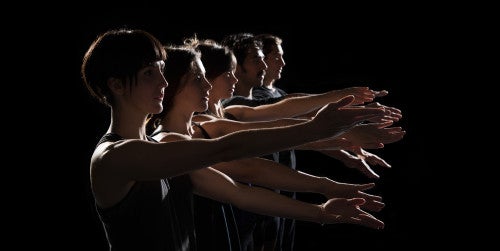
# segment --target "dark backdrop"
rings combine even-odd
[[[368,86],[375,90],[388,89],[389,95],[377,101],[402,109],[404,118],[395,125],[402,126],[408,133],[402,141],[387,145],[384,149],[372,151],[392,164],[392,169],[374,168],[381,176],[372,192],[383,196],[386,207],[381,213],[373,213],[386,223],[385,230],[377,231],[353,225],[335,225],[325,226],[304,222],[297,222],[296,250],[329,250],[351,248],[360,249],[407,248],[417,246],[426,247],[443,230],[435,220],[433,210],[436,202],[434,172],[426,158],[424,142],[426,136],[423,125],[427,93],[419,90],[433,87],[425,81],[430,69],[425,63],[430,56],[428,40],[431,35],[424,17],[414,13],[383,11],[375,12],[369,8],[329,9],[319,6],[302,8],[300,12],[286,12],[279,8],[264,11],[251,9],[244,13],[227,11],[210,12],[198,5],[182,8],[151,6],[146,3],[139,6],[121,7],[103,7],[101,11],[90,11],[89,6],[79,6],[59,15],[57,21],[40,27],[46,31],[37,36],[38,45],[48,45],[43,54],[52,64],[43,68],[48,77],[43,88],[44,97],[38,96],[35,114],[42,109],[46,115],[39,129],[55,133],[44,136],[43,140],[57,144],[58,150],[41,146],[39,152],[48,153],[42,156],[49,163],[49,168],[35,172],[37,180],[43,183],[33,197],[39,209],[36,213],[36,223],[29,231],[34,234],[37,245],[44,244],[54,249],[85,250],[107,250],[105,236],[94,209],[89,183],[89,160],[95,144],[108,127],[108,109],[90,98],[81,81],[79,69],[84,52],[97,34],[111,28],[125,27],[146,29],[165,43],[180,43],[182,39],[196,34],[200,38],[212,38],[219,41],[224,35],[237,32],[270,33],[283,37],[286,65],[278,85],[289,92],[304,92],[315,93],[352,86]],[[370,181],[354,170],[343,167],[339,162],[315,152],[298,152],[298,166],[300,170],[346,182],[361,183]],[[316,203],[323,202],[321,197],[309,194],[300,194],[298,199]],[[173,17],[174,12],[181,17]]]

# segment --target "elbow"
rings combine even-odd
[[[244,184],[237,184],[237,193],[233,194],[236,196],[232,196],[230,197],[228,202],[240,209],[245,209],[249,208],[250,204],[251,204],[245,195],[251,188],[248,185]]]

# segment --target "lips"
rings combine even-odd
[[[155,97],[155,99],[162,101],[164,97],[164,95],[162,94],[159,96]]]

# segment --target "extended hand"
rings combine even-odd
[[[347,96],[339,101],[328,105],[322,108],[312,120],[317,127],[317,130],[324,132],[325,129],[334,130],[337,136],[338,135],[353,127],[358,123],[373,119],[382,119],[386,112],[381,108],[345,107],[354,101],[354,96]]]
[[[389,127],[392,123],[392,121],[382,123],[375,123],[359,125],[350,129],[341,136],[349,141],[354,145],[364,148],[370,148],[369,146],[376,144],[386,144],[395,142],[401,140],[406,132],[400,127]]]
[[[364,191],[372,188],[376,185],[374,183],[362,184],[356,184],[344,183],[333,181],[330,187],[324,194],[327,198],[362,198],[366,201],[364,202],[361,207],[366,210],[378,212],[378,211],[382,210],[385,205],[382,201],[382,197],[365,193]]]
[[[365,200],[361,198],[354,198],[350,199],[342,198],[335,198],[329,200],[325,203],[320,206],[322,209],[324,214],[321,221],[322,223],[327,224],[347,223],[360,225],[376,229],[383,229],[384,223],[376,218],[370,214],[360,209],[360,206],[364,204]]]
[[[383,105],[377,102],[373,102],[373,103],[368,104],[364,107],[379,108],[383,108],[387,113],[385,118],[381,120],[371,120],[371,122],[384,122],[390,120],[395,122],[399,121],[402,117],[402,111],[394,107],[391,107]]]

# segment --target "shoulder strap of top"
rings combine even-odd
[[[103,143],[108,142],[114,142],[125,139],[123,137],[115,133],[105,133],[107,134],[103,135],[97,144],[97,146]]]
[[[158,135],[158,134],[163,132],[170,133],[171,131],[165,129],[163,130],[156,131],[152,133],[148,136],[153,137],[157,135]],[[155,141],[157,140],[152,139]]]

